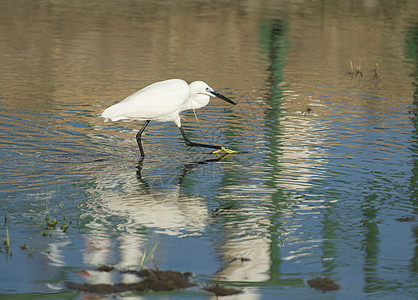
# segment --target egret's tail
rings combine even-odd
[[[108,121],[117,121],[122,120],[127,118],[120,115],[120,103],[118,103],[104,110],[101,116],[101,117],[105,118],[105,122]]]

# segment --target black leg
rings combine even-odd
[[[217,149],[219,150],[223,148],[222,147],[217,145],[211,145],[199,143],[196,143],[189,140],[185,132],[182,127],[179,127],[181,133],[185,141],[185,144],[188,146],[192,146],[203,147]]]
[[[149,124],[150,120],[147,120],[143,126],[138,133],[137,132],[136,138],[140,152],[141,156],[141,160],[143,159],[145,155],[144,152],[141,141],[141,136],[143,132],[147,126]]]

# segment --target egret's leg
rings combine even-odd
[[[203,147],[216,149],[221,150],[222,148],[222,146],[215,145],[211,145],[200,143],[196,143],[189,140],[183,128],[180,125],[179,129],[185,141],[185,144],[188,146],[192,146]]]
[[[140,152],[141,156],[142,159],[145,156],[141,141],[141,136],[143,132],[147,126],[149,124],[150,120],[147,120],[143,126],[138,133],[137,132],[136,138]]]

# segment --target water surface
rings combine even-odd
[[[30,298],[81,298],[86,295],[67,289],[63,282],[115,283],[135,280],[132,275],[96,271],[98,266],[111,265],[120,270],[139,268],[144,251],[150,252],[155,245],[154,260],[159,269],[194,273],[199,284],[216,280],[242,289],[243,293],[230,299],[295,299],[414,298],[418,294],[417,217],[417,131],[418,7],[415,1],[380,3],[368,1],[313,2],[273,1],[159,1],[18,1],[4,1],[0,16],[0,157],[0,212],[7,215],[7,225],[0,228],[3,241],[9,236],[10,249],[4,244],[0,247],[0,296]],[[104,123],[100,116],[104,109],[150,83],[165,79],[203,80],[238,103],[235,107],[215,99],[206,107],[195,112],[184,112],[182,122],[191,140],[224,145],[241,153],[225,157],[214,156],[207,149],[187,148],[175,124],[151,122],[142,138],[147,158],[139,165],[135,135],[142,123]],[[327,276],[340,285],[340,290],[324,293],[308,287],[307,279]],[[175,298],[212,298],[206,293],[197,288],[163,296]],[[59,221],[56,229],[46,229],[45,217]],[[130,294],[136,299],[156,294]]]

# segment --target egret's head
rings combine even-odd
[[[235,103],[231,100],[225,96],[218,92],[213,89],[204,82],[202,81],[196,81],[191,83],[189,87],[191,93],[209,96],[210,97],[216,97],[230,103],[235,105],[237,103]]]

